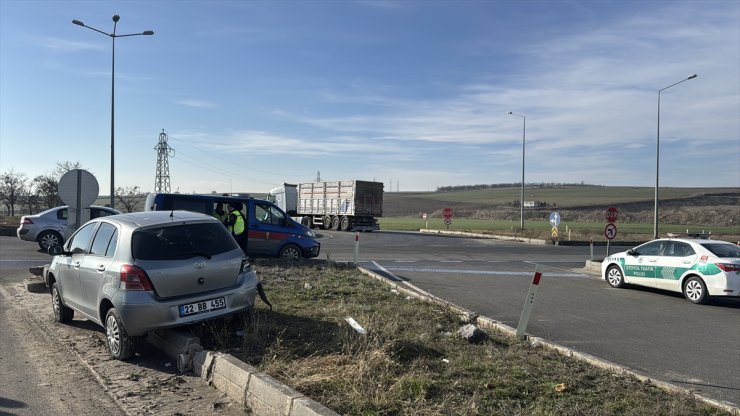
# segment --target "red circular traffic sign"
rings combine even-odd
[[[614,207],[609,207],[606,212],[606,218],[609,223],[612,223],[616,221],[618,217],[618,210]]]
[[[614,223],[610,223],[606,225],[604,232],[604,234],[608,240],[611,240],[616,236],[617,232],[617,228],[615,224]]]
[[[453,210],[450,208],[445,208],[443,211],[443,216],[445,219],[449,219],[450,218],[453,216]]]

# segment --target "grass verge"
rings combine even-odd
[[[651,385],[632,378],[613,374],[542,348],[533,347],[498,333],[491,333],[483,343],[471,344],[456,335],[461,323],[455,313],[443,307],[407,297],[353,269],[317,264],[292,264],[260,259],[255,265],[275,310],[271,311],[259,301],[241,340],[231,347],[233,354],[342,414],[357,415],[649,415],[711,415],[724,413],[690,397],[667,393]],[[351,316],[368,332],[360,335],[344,320]]]

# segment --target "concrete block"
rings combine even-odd
[[[246,404],[252,409],[255,414],[262,415],[275,415],[288,416],[290,413],[292,401],[305,396],[289,387],[284,385],[268,375],[264,373],[257,373],[252,375],[247,389],[246,400]]]
[[[245,363],[230,355],[220,355],[215,357],[215,362],[211,371],[211,381],[214,387],[227,394],[233,400],[240,404],[246,404],[246,392],[254,373],[258,373],[255,368]],[[262,414],[259,411],[255,414]]]
[[[35,276],[43,276],[44,268],[46,266],[34,266],[36,267],[31,267],[29,268],[29,272]]]
[[[154,331],[148,334],[147,341],[151,344],[165,352],[166,355],[174,360],[178,360],[179,356],[183,354],[187,355],[191,351],[190,346],[195,345],[200,346],[199,338],[182,329],[168,329],[164,330]]]
[[[319,403],[306,397],[293,399],[293,405],[289,415],[292,416],[339,416],[339,414]]]
[[[195,375],[200,377],[205,380],[209,380],[211,375],[212,367],[218,353],[210,351],[202,350],[195,354],[193,365],[193,371]]]
[[[40,293],[45,293],[49,291],[46,285],[44,280],[39,277],[35,277],[24,278],[24,283],[26,288],[29,292]]]

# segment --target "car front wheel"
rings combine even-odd
[[[110,354],[114,358],[120,360],[125,360],[133,356],[136,351],[139,338],[129,336],[123,326],[120,318],[115,309],[112,308],[106,313],[105,326],[107,342]]]
[[[55,319],[57,322],[64,323],[70,322],[74,316],[74,310],[70,308],[65,306],[62,301],[58,286],[58,283],[54,282],[51,290],[52,302]]]
[[[301,251],[296,245],[289,244],[282,248],[278,256],[283,259],[296,261],[301,259]]]
[[[686,299],[695,304],[707,304],[709,297],[707,291],[706,286],[702,280],[699,277],[693,276],[688,279],[684,285],[683,292]]]
[[[624,278],[620,268],[617,266],[610,266],[606,272],[606,277],[607,283],[611,286],[615,288],[620,288],[624,287]]]

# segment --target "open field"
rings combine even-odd
[[[654,212],[654,189],[645,187],[613,187],[577,186],[575,187],[527,188],[525,200],[545,202],[546,206],[524,208],[525,230],[520,230],[519,188],[436,193],[386,193],[384,203],[384,216],[381,220],[381,228],[389,230],[409,230],[423,228],[425,223],[419,216],[425,211],[429,216],[429,228],[444,229],[441,211],[447,207],[455,210],[451,230],[522,235],[533,238],[550,238],[549,214],[555,210],[561,215],[560,239],[566,239],[569,229],[573,238],[603,238],[603,231],[606,224],[605,210],[612,205],[619,210],[617,239],[649,239],[652,235]],[[661,188],[659,211],[659,234],[707,231],[735,242],[740,236],[740,188]]]
[[[498,333],[492,333],[481,343],[468,343],[456,333],[463,323],[451,310],[402,295],[389,287],[356,271],[319,262],[311,262],[295,265],[278,261],[258,260],[255,266],[275,310],[270,311],[259,300],[250,325],[246,326],[243,337],[220,337],[222,344],[212,347],[231,348],[231,353],[340,413],[354,415],[521,415],[544,414],[581,415],[645,415],[649,414],[682,415],[724,414],[689,397],[667,393],[647,383],[605,371],[545,349],[533,347]],[[351,316],[368,332],[364,335],[357,333],[344,320]]]

